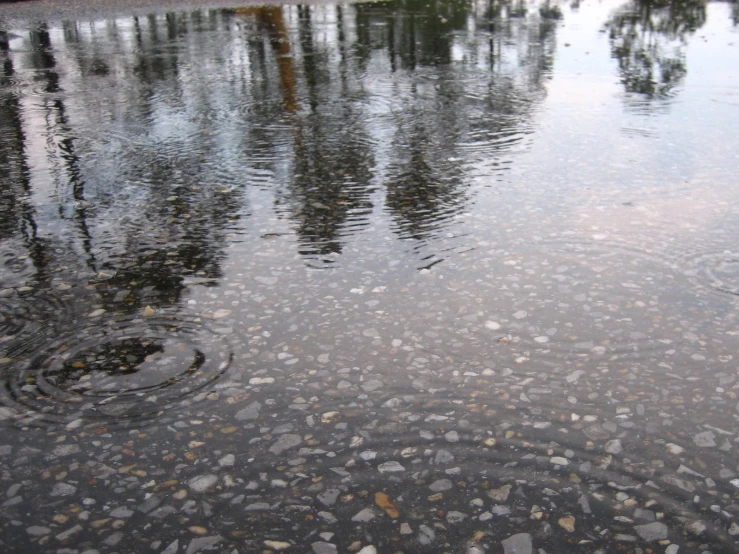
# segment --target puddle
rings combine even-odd
[[[199,552],[459,552],[467,554],[734,552],[739,531],[737,312],[739,277],[736,159],[738,49],[736,3],[706,2],[409,2],[252,6],[201,0],[189,6],[135,0],[75,9],[28,1],[0,8],[0,317],[0,545],[4,552],[195,554]]]

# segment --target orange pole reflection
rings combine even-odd
[[[272,47],[276,55],[280,80],[280,86],[283,92],[283,98],[286,110],[293,113],[300,107],[297,99],[295,74],[289,39],[281,7],[277,6],[265,6],[261,7],[240,8],[235,10],[237,14],[255,17],[260,26],[266,30]]]

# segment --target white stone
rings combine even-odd
[[[188,481],[188,485],[190,489],[194,492],[200,493],[205,492],[214,486],[215,486],[218,481],[218,476],[214,474],[208,474],[206,475],[198,476]]]

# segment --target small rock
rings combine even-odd
[[[311,544],[312,549],[315,554],[337,554],[337,548],[334,544],[326,542],[318,541],[320,542],[315,542]]]
[[[622,452],[623,448],[620,440],[616,439],[615,440],[611,440],[606,443],[605,447],[605,451],[611,454],[618,454]]]
[[[366,522],[370,521],[377,516],[372,508],[365,508],[350,519],[355,522]]]
[[[430,544],[435,541],[436,537],[434,530],[430,527],[423,524],[419,526],[419,531],[418,540],[422,545],[426,546]]]
[[[448,523],[453,524],[461,523],[465,519],[467,518],[467,514],[457,511],[448,511],[446,518]]]
[[[270,510],[271,506],[265,502],[257,502],[248,505],[243,509],[246,511],[265,511]]]
[[[693,439],[696,445],[700,447],[715,447],[716,445],[715,439],[716,435],[711,431],[705,431],[694,435]]]
[[[361,388],[366,392],[372,392],[381,388],[384,386],[382,382],[378,380],[370,380],[361,385]]]
[[[283,434],[269,449],[269,451],[276,455],[280,455],[285,451],[292,448],[296,447],[302,443],[302,439],[299,435],[291,434]]]
[[[494,501],[500,503],[505,502],[508,498],[512,487],[509,483],[499,488],[488,490],[487,495]]]
[[[292,546],[291,543],[287,542],[271,540],[266,540],[262,543],[269,548],[277,551],[281,551],[286,549]]]
[[[76,492],[77,488],[74,486],[66,483],[60,482],[55,485],[52,489],[50,496],[54,497],[61,496],[68,496],[72,495]]]
[[[133,510],[124,506],[121,506],[110,511],[108,515],[111,517],[118,519],[126,519],[130,517],[134,514]]]
[[[452,482],[448,479],[439,479],[431,484],[429,487],[433,492],[442,492],[451,489],[453,486]]]
[[[235,418],[240,421],[251,420],[259,418],[259,411],[262,405],[258,402],[253,402],[235,414]]]
[[[82,531],[82,526],[76,525],[71,528],[58,534],[55,538],[59,541],[63,541]]]
[[[576,521],[574,516],[568,515],[570,516],[565,516],[559,519],[558,522],[559,525],[568,532],[575,532],[575,523]]]
[[[217,484],[218,480],[218,476],[214,474],[208,474],[199,476],[198,476],[188,481],[188,485],[190,489],[194,492],[198,493],[202,493],[207,491]]]
[[[234,466],[235,462],[235,458],[234,454],[226,454],[228,455],[221,457],[218,461],[219,466],[224,467],[229,467]]]
[[[696,536],[700,536],[707,528],[706,524],[701,521],[696,520],[686,525],[686,529],[692,534]]]
[[[532,554],[533,552],[532,538],[530,534],[526,533],[520,533],[512,536],[500,542],[504,549],[504,554]]]
[[[655,522],[647,524],[634,526],[634,529],[643,540],[650,542],[659,540],[663,540],[667,538],[668,530],[667,526],[663,523],[659,522]]]
[[[583,433],[591,440],[601,440],[606,438],[610,435],[600,424],[595,424],[590,426],[583,429]]]
[[[396,461],[389,461],[378,466],[378,470],[380,473],[401,472],[405,471],[405,467]]]
[[[219,543],[223,539],[217,535],[216,536],[202,537],[193,539],[189,544],[186,550],[186,554],[194,554]]]
[[[331,488],[319,494],[317,498],[320,502],[326,506],[332,506],[336,501],[340,493],[340,489]]]
[[[377,550],[375,546],[371,545],[369,545],[359,550],[357,554],[377,554]]]
[[[434,459],[434,462],[436,465],[452,463],[455,459],[453,454],[446,450],[441,449],[437,453]]]

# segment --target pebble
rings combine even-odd
[[[117,519],[126,519],[131,517],[135,513],[132,509],[125,507],[119,507],[114,509],[109,512],[109,516]]]
[[[370,521],[376,517],[375,511],[371,508],[365,508],[352,517],[351,520],[355,522],[366,522]]]
[[[666,539],[668,534],[668,528],[664,523],[658,522],[654,522],[648,524],[635,526],[634,528],[638,535],[644,540],[649,542]]]
[[[83,527],[80,525],[76,525],[56,535],[56,539],[61,542],[66,540],[70,538],[83,530]]]
[[[67,483],[60,482],[60,483],[55,484],[51,491],[50,496],[54,497],[63,496],[69,496],[75,494],[77,490],[77,487]]]
[[[335,504],[340,494],[340,490],[338,489],[331,488],[317,495],[317,499],[326,506],[331,506]]]
[[[693,440],[697,446],[702,447],[715,447],[716,445],[715,439],[716,435],[711,431],[705,431],[694,435]]]
[[[419,527],[418,540],[421,545],[427,546],[433,543],[436,539],[436,535],[433,529],[425,524],[421,524]]]
[[[259,412],[261,408],[261,404],[258,402],[254,402],[239,411],[235,415],[235,419],[240,421],[244,421],[256,419],[259,417]]]
[[[494,502],[501,503],[505,502],[508,498],[512,488],[513,487],[509,484],[498,488],[489,490],[487,494]]]
[[[565,516],[558,519],[558,525],[568,532],[575,532],[575,524],[576,520],[574,516]]]
[[[219,466],[224,467],[231,467],[235,465],[235,458],[234,454],[226,454],[228,455],[222,457],[218,461]]]
[[[288,542],[272,540],[265,540],[263,543],[264,545],[273,550],[280,551],[290,548],[292,544]]]
[[[520,533],[511,536],[506,539],[501,541],[504,550],[504,554],[533,554],[533,547],[532,536],[527,533]]]
[[[428,488],[434,492],[441,492],[449,490],[454,487],[452,483],[449,479],[439,479],[431,484]]]
[[[456,524],[460,523],[469,516],[468,515],[458,511],[448,511],[446,518],[447,522],[451,524]]]
[[[459,435],[457,431],[451,430],[453,431],[450,431],[445,434],[445,439],[448,441],[446,442],[455,443],[459,441]]]
[[[455,458],[453,454],[446,450],[442,449],[435,454],[434,463],[437,465],[444,464],[448,464],[454,462]]]
[[[405,471],[405,467],[396,461],[389,461],[378,466],[379,473],[390,473],[401,472]]]
[[[217,535],[212,536],[195,538],[191,541],[188,546],[186,550],[185,554],[196,554],[196,553],[214,546],[222,541],[222,537]]]
[[[291,434],[283,434],[269,449],[269,451],[276,455],[280,455],[285,451],[292,448],[296,447],[302,443],[302,439],[299,435]]]
[[[217,484],[219,479],[217,475],[213,474],[208,474],[195,477],[188,481],[188,487],[194,492],[198,493],[202,493],[207,491],[212,488]]]
[[[338,551],[336,545],[326,542],[319,541],[311,544],[311,547],[314,553],[315,554],[337,554]]]

